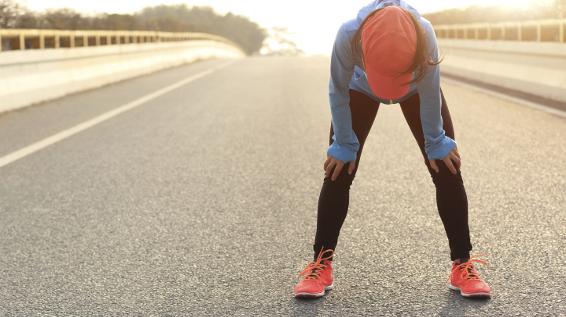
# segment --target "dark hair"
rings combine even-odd
[[[408,13],[414,25],[417,34],[416,53],[413,62],[409,68],[398,75],[406,74],[415,71],[416,73],[415,78],[406,84],[409,84],[420,81],[426,74],[426,66],[440,64],[443,60],[434,61],[429,54],[428,46],[426,38],[426,33],[415,16],[403,8]],[[381,8],[368,15],[362,23],[354,36],[352,40],[352,50],[354,55],[360,53],[361,36],[361,32],[365,24],[371,16],[372,16],[384,8]]]

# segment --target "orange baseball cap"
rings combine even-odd
[[[417,32],[410,13],[397,6],[388,6],[373,14],[365,23],[361,32],[362,51],[365,70],[370,88],[377,97],[392,100],[401,98],[409,92],[409,83],[413,77],[412,72],[402,74],[412,66],[415,57],[417,42]]]

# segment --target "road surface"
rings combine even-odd
[[[352,189],[351,205],[337,249],[334,290],[323,299],[307,301],[292,298],[292,288],[299,272],[310,258],[316,220],[316,207],[322,179],[330,116],[327,100],[328,59],[314,58],[245,58],[158,96],[134,108],[0,167],[0,316],[182,316],[566,316],[564,289],[566,282],[566,120],[449,82],[442,84],[450,108],[463,161],[462,171],[469,196],[471,232],[474,252],[486,254],[489,265],[480,270],[495,292],[491,300],[467,300],[447,288],[446,282],[450,266],[447,240],[435,207],[434,188],[419,151],[397,105],[382,106],[366,144],[361,165]],[[225,62],[205,61],[164,71],[0,115],[0,158],[5,156]]]

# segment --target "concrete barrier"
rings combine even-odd
[[[515,42],[503,41],[469,40],[439,39],[440,52],[444,59],[441,65],[441,73],[452,75],[476,81],[494,86],[512,90],[560,102],[566,102],[566,44],[545,42]]]
[[[40,102],[64,96],[68,94],[97,87],[170,67],[179,65],[200,59],[217,58],[238,58],[244,56],[243,52],[238,48],[228,43],[214,40],[193,40],[189,41],[156,43],[143,43],[89,47],[15,51],[0,52],[0,112],[28,106]]]
[[[493,23],[479,23],[457,24],[435,25],[434,28],[438,38],[447,39],[467,39],[497,41],[544,42],[557,42],[566,43],[566,19],[539,19],[535,20],[505,21]]]

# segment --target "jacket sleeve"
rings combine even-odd
[[[332,123],[334,135],[333,142],[327,151],[328,155],[345,162],[355,161],[359,146],[359,142],[352,128],[352,121],[351,110],[349,104],[349,83],[352,77],[354,70],[354,63],[351,48],[350,37],[345,29],[345,25],[342,25],[336,37],[331,58],[329,90],[329,100],[332,117]]]
[[[446,135],[443,126],[443,121],[441,115],[440,73],[439,65],[428,65],[426,69],[426,75],[421,81],[417,83],[417,89],[420,99],[420,115],[425,141],[425,151],[429,159],[442,159],[448,155],[457,145],[455,141]],[[439,56],[437,41],[434,30],[430,22],[426,21],[423,26],[425,27],[427,42],[432,60],[437,61]]]

